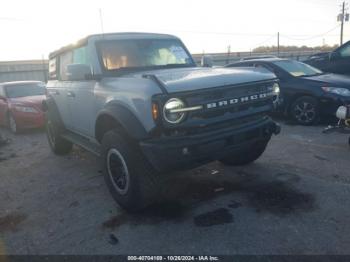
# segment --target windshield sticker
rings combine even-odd
[[[187,59],[188,57],[187,53],[185,51],[182,47],[178,46],[171,46],[170,49],[171,52],[175,55],[177,59]]]

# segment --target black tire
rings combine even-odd
[[[156,172],[149,162],[145,159],[138,146],[115,129],[104,134],[102,141],[101,163],[105,181],[112,196],[119,205],[128,211],[133,212],[141,210],[154,203],[159,194],[159,189],[156,180]]]
[[[236,154],[228,156],[219,160],[222,163],[226,165],[233,166],[240,166],[249,164],[253,162],[259,158],[263,153],[265,150],[269,140],[265,140],[267,141],[262,141],[258,142],[251,147],[250,147],[245,150]]]
[[[51,149],[55,154],[60,155],[64,155],[70,153],[72,149],[73,145],[72,143],[65,139],[61,137],[61,128],[50,118],[51,117],[47,115],[46,120],[45,128],[48,141],[49,144]]]
[[[314,98],[310,96],[302,96],[304,97],[300,97],[294,101],[291,105],[290,110],[290,115],[298,124],[305,125],[311,125],[316,124],[319,120],[319,105],[318,101]]]
[[[19,129],[15,119],[10,112],[9,114],[8,112],[8,116],[7,123],[8,127],[13,134],[18,134],[20,130]]]

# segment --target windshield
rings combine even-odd
[[[278,61],[272,62],[276,65],[280,67],[292,75],[296,77],[313,76],[323,74],[323,72],[322,71],[311,66],[297,61],[289,60],[280,60],[282,61]]]
[[[5,87],[6,94],[8,98],[13,98],[31,96],[35,96],[44,95],[45,93],[45,85],[42,83],[31,83],[29,84],[22,84],[6,86]]]
[[[116,40],[104,41],[99,43],[99,48],[104,68],[109,71],[112,71],[124,69],[143,69],[163,67],[179,67],[194,66],[193,60],[184,47],[181,42],[176,39],[134,39],[132,40]]]

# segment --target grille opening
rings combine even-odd
[[[189,118],[194,119],[206,119],[223,116],[224,114],[229,113],[233,113],[246,111],[250,109],[251,108],[256,108],[264,106],[271,102],[269,101],[271,100],[265,100],[256,102],[252,103],[249,103],[231,107],[224,107],[219,109],[213,110],[206,110],[199,112],[195,112],[190,115]]]

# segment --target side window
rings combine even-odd
[[[262,68],[263,68],[273,73],[274,73],[274,70],[268,66],[264,64],[261,64],[257,63],[253,65],[255,66],[253,67]]]
[[[257,63],[256,62],[253,66],[257,68],[265,68],[265,69],[267,68],[262,65]]]
[[[350,57],[350,44],[349,44],[343,48],[341,48],[339,52],[340,52],[342,58],[343,57]]]
[[[73,63],[73,58],[72,51],[67,51],[69,52],[64,53],[61,55],[60,56],[60,61],[59,65],[60,69],[59,72],[60,76],[60,80],[64,80],[62,81],[68,80],[66,69],[67,65]]]
[[[73,63],[76,64],[90,64],[90,60],[88,55],[87,48],[88,47],[84,46],[73,50]]]
[[[57,79],[57,59],[56,57],[49,60],[49,79],[53,80]]]

